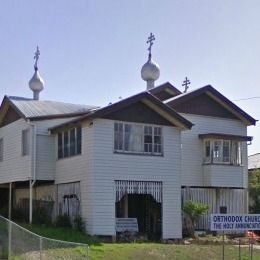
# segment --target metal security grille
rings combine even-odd
[[[121,180],[117,180],[115,181],[116,191],[116,202],[120,201],[122,197],[126,194],[148,194],[152,195],[155,200],[159,203],[162,203],[162,182],[156,181],[135,181]]]

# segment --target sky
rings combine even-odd
[[[34,53],[38,44],[41,52],[38,66],[45,83],[45,88],[40,95],[41,99],[102,106],[145,90],[146,86],[140,75],[141,66],[147,61],[147,38],[152,31],[156,38],[152,50],[153,59],[158,63],[161,69],[160,78],[156,81],[156,85],[169,81],[176,87],[183,91],[182,82],[187,75],[191,82],[190,90],[210,84],[256,119],[260,119],[260,97],[260,89],[260,0],[254,0],[150,0],[102,0],[79,0],[75,1],[63,0],[11,0],[0,2],[0,98],[9,95],[32,97],[32,93],[29,89],[28,82],[33,75]],[[248,146],[250,155],[260,151],[260,122],[256,127],[250,126],[247,134],[254,137],[252,144]]]

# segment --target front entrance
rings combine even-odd
[[[146,234],[149,239],[160,239],[162,235],[162,183],[160,182],[129,181],[116,181],[116,218],[137,218],[139,233]]]
[[[161,239],[161,234],[162,228],[161,203],[156,202],[150,194],[126,194],[120,201],[116,203],[116,217],[119,218],[127,217],[130,218],[137,218],[138,226],[140,234],[146,234],[149,239]]]

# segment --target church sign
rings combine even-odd
[[[126,232],[124,231],[133,232],[138,232],[138,227],[137,218],[116,218],[116,232]]]
[[[243,231],[250,230],[260,230],[260,214],[211,214],[211,223],[210,230],[213,231],[235,231],[239,230]]]

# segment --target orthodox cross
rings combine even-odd
[[[155,39],[154,35],[151,33],[150,32],[150,36],[148,38],[147,42],[145,43],[149,44],[148,50],[149,52],[149,58],[151,58],[151,48],[153,44],[153,42]]]
[[[40,54],[39,48],[37,45],[37,49],[34,56],[35,61],[34,68],[36,70],[38,70],[38,62]]]
[[[183,82],[182,86],[186,87],[185,88],[184,93],[186,93],[188,89],[190,84],[192,83],[190,81],[186,76],[185,79]]]

